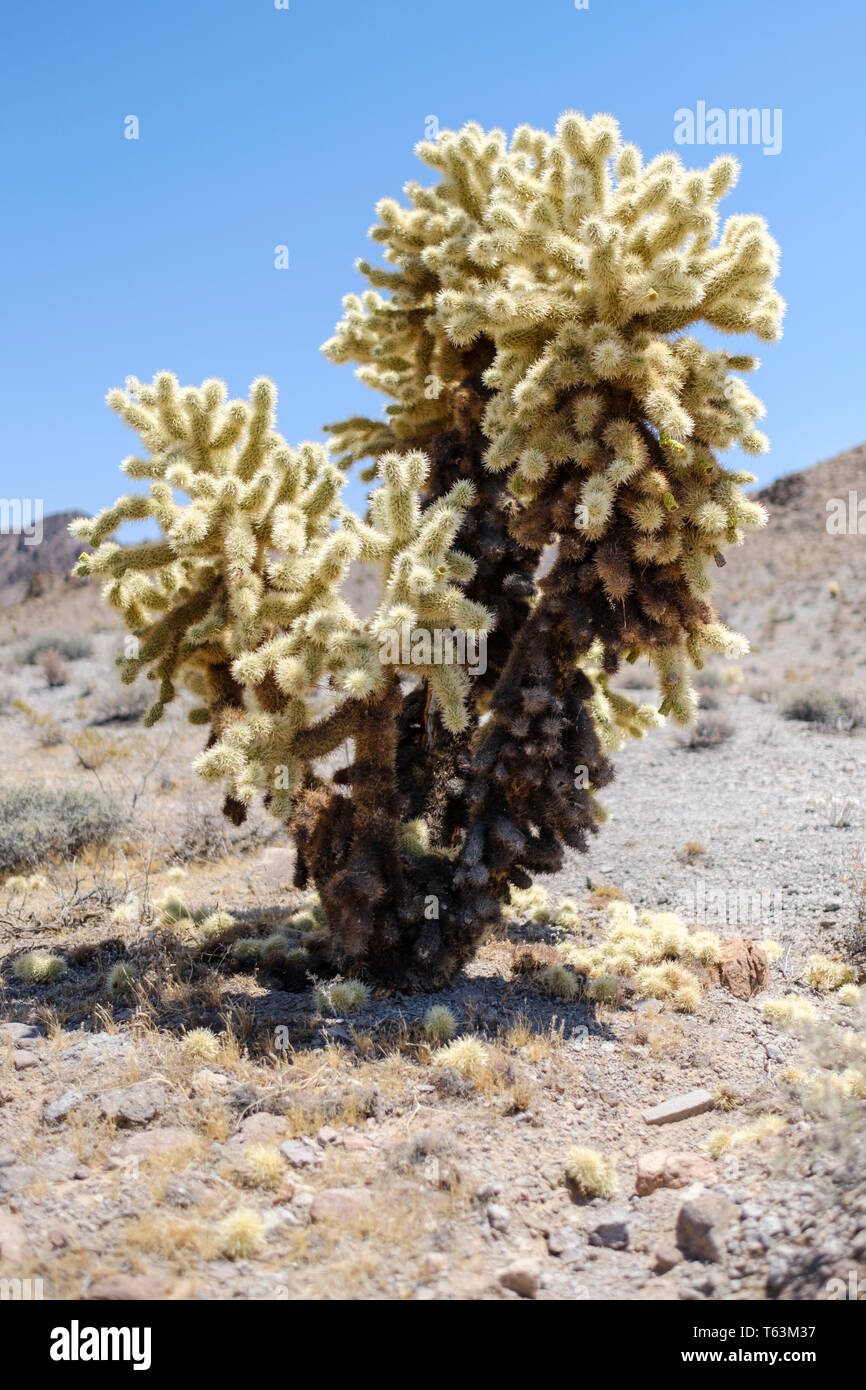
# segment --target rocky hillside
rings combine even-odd
[[[800,472],[784,476],[757,495],[771,513],[768,527],[759,537],[751,536],[743,549],[732,553],[717,582],[716,599],[725,621],[752,640],[751,671],[776,680],[818,677],[861,688],[866,674],[866,443]],[[834,534],[827,522],[843,509],[847,520],[850,494],[855,493],[853,533]],[[861,533],[857,534],[856,502],[863,502]]]
[[[46,516],[42,521],[42,538],[34,544],[35,537],[0,532],[0,604],[6,605],[19,599],[29,592],[40,592],[46,576],[68,576],[80,553],[81,544],[68,534],[68,524],[82,512],[64,512]]]

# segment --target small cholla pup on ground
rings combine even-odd
[[[326,353],[390,399],[382,418],[355,417],[329,426],[338,461],[319,443],[291,449],[274,428],[275,387],[260,378],[247,401],[229,401],[219,380],[182,390],[169,372],[109,393],[108,402],[140,435],[147,452],[122,466],[150,489],[73,528],[94,550],[81,558],[80,573],[98,575],[138,642],[121,664],[124,681],[147,669],[159,692],[146,720],[153,724],[183,684],[199,699],[189,718],[211,730],[197,770],[227,786],[226,813],[238,822],[261,794],[297,845],[297,885],[318,891],[325,929],[316,934],[314,966],[405,987],[448,981],[499,917],[511,891],[559,868],[565,845],[581,849],[603,815],[595,795],[611,778],[610,751],[668,716],[688,723],[696,706],[688,674],[709,652],[742,653],[746,644],[720,624],[709,600],[708,568],[766,517],[741,490],[754,476],[722,467],[719,450],[764,451],[760,403],[741,379],[758,361],[701,344],[692,326],[778,339],[784,304],[773,289],[778,253],[761,217],[733,215],[720,227],[717,205],[736,183],[737,163],[726,155],[695,172],[667,153],[646,164],[609,116],[563,115],[554,136],[522,126],[510,139],[472,124],[417,148],[439,181],[407,184],[408,208],[384,199],[371,233],[388,266],[358,265],[372,288],[350,297]],[[661,706],[638,706],[608,686],[620,663],[644,655],[657,669]],[[354,559],[382,567],[383,599],[371,619],[358,617],[341,590]],[[364,458],[376,483],[363,521],[341,502],[342,468]],[[164,539],[124,548],[110,538],[123,521],[155,519]],[[444,631],[486,641],[485,660],[468,668],[437,637]],[[350,754],[330,777],[322,762],[343,745]],[[539,580],[539,554],[555,545],[554,563]]]

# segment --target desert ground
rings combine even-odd
[[[0,731],[5,757],[0,793],[0,1278],[40,1280],[48,1299],[841,1299],[866,1288],[866,752],[866,535],[827,533],[827,501],[864,485],[865,445],[768,488],[769,528],[720,572],[716,597],[722,618],[752,640],[749,657],[701,672],[699,720],[690,731],[667,726],[623,750],[603,801],[610,815],[589,850],[523,900],[453,988],[431,995],[355,991],[269,971],[266,941],[317,929],[308,901],[292,887],[292,845],[261,809],[238,831],[220,816],[220,796],[189,770],[202,738],[180,704],[152,731],[140,726],[146,696],[120,686],[113,671],[124,636],[94,587],[67,577],[76,549],[58,521],[38,548],[0,537]],[[573,995],[563,981],[580,960],[592,962],[595,987]],[[757,970],[737,997],[718,953]],[[648,953],[632,970],[617,942],[643,940]],[[640,662],[619,683],[653,698]],[[370,575],[355,575],[360,602],[370,603]]]

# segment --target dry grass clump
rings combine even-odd
[[[247,1208],[238,1208],[227,1215],[220,1224],[218,1233],[221,1253],[230,1259],[249,1259],[260,1252],[265,1242],[264,1224],[258,1212]]]
[[[855,1007],[860,1003],[861,992],[859,987],[856,984],[848,983],[841,986],[838,992],[838,1002],[848,1007]]]
[[[133,967],[127,962],[119,961],[114,964],[109,973],[106,982],[106,987],[109,994],[114,998],[130,995],[134,992],[134,987],[138,978],[137,974]]]
[[[11,894],[26,894],[48,888],[48,880],[41,874],[35,873],[28,875],[17,874],[9,876],[3,884],[3,890]]]
[[[578,1146],[570,1149],[566,1155],[564,1166],[564,1176],[567,1184],[577,1196],[586,1199],[611,1197],[615,1193],[617,1186],[616,1166],[614,1160],[591,1148]]]
[[[477,1082],[485,1076],[489,1067],[489,1051],[478,1038],[471,1035],[464,1035],[454,1040],[434,1053],[432,1060],[435,1065],[450,1068],[466,1079]]]
[[[730,1083],[722,1082],[714,1090],[713,1097],[714,1109],[727,1112],[735,1109],[743,1103],[742,1096]]]
[[[181,1039],[180,1044],[181,1051],[186,1060],[197,1062],[215,1062],[219,1056],[221,1049],[219,1040],[211,1030],[206,1028],[197,1028],[185,1033]]]
[[[272,1189],[280,1185],[286,1173],[286,1164],[277,1147],[268,1145],[257,1144],[245,1147],[241,1155],[237,1168],[238,1177],[247,1186],[258,1188]]]
[[[334,981],[317,983],[314,988],[314,997],[316,1005],[321,1012],[335,1016],[355,1013],[363,1009],[368,1004],[370,997],[369,987],[362,981],[355,979],[335,979]]]
[[[801,978],[819,992],[826,993],[856,981],[856,972],[851,965],[817,953],[809,956]]]
[[[35,949],[16,958],[12,963],[11,970],[14,977],[23,984],[46,984],[57,980],[66,972],[66,962],[59,957],[45,950]]]
[[[679,861],[688,864],[692,864],[698,862],[701,858],[707,854],[706,848],[702,843],[695,841],[688,841],[678,853],[677,857]]]
[[[781,1134],[786,1129],[786,1122],[781,1116],[769,1115],[740,1130],[717,1129],[711,1133],[706,1142],[707,1150],[712,1158],[717,1159],[734,1147],[746,1144],[758,1142],[763,1139]]]
[[[782,944],[772,939],[763,939],[758,944],[765,954],[769,964],[773,964],[779,961],[782,955]]]
[[[815,1008],[809,1001],[793,995],[782,998],[765,998],[761,1003],[761,1014],[766,1021],[782,1027],[794,1027],[814,1022],[816,1017]]]

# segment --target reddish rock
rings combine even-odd
[[[752,940],[740,937],[722,943],[719,970],[722,984],[738,999],[747,1000],[756,993],[768,987],[770,980],[769,964],[766,952]]]
[[[635,1188],[638,1195],[645,1196],[659,1188],[683,1188],[695,1183],[716,1182],[716,1173],[713,1163],[703,1155],[666,1149],[655,1149],[646,1152],[639,1157]]]
[[[541,1268],[538,1262],[530,1258],[525,1258],[514,1262],[498,1273],[498,1282],[504,1288],[516,1293],[521,1297],[534,1300],[541,1286]]]
[[[683,1261],[683,1255],[675,1246],[665,1244],[658,1247],[654,1250],[652,1267],[654,1272],[658,1274],[665,1274]]]

